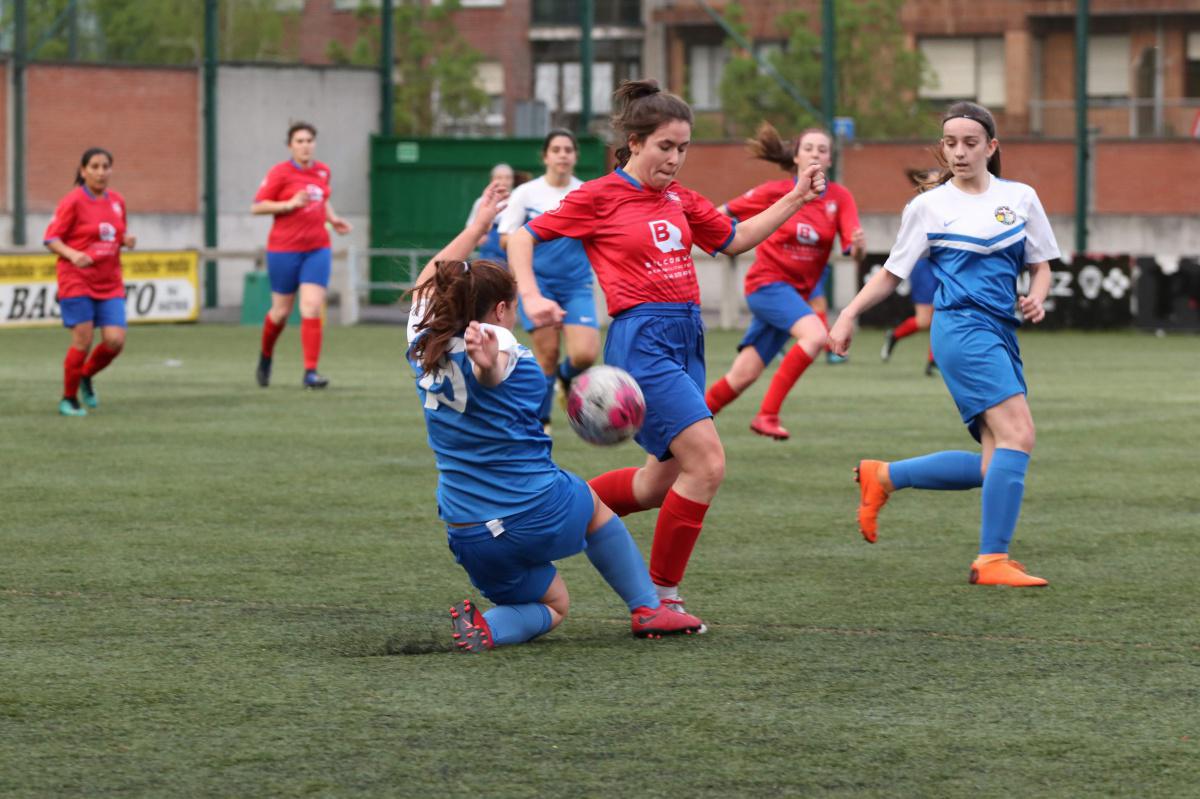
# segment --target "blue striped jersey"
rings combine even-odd
[[[534,250],[533,269],[540,285],[553,289],[569,289],[592,284],[592,269],[581,242],[575,239],[565,237],[545,242],[537,242]],[[510,234],[537,217],[558,207],[565,196],[583,184],[578,178],[572,177],[566,187],[552,187],[543,176],[519,185],[511,195],[498,221],[500,234]]]
[[[1012,324],[1019,321],[1015,311],[1017,276],[1025,266],[1059,257],[1059,250],[1046,214],[1034,189],[1027,185],[990,176],[989,188],[979,194],[967,194],[949,182],[916,196],[903,211],[900,232],[884,268],[903,279],[908,277],[919,260],[929,258],[939,282],[933,303],[936,310],[978,308]]]

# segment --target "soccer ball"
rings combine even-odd
[[[567,416],[572,429],[585,441],[598,445],[613,445],[632,438],[641,427],[645,416],[645,403],[642,391],[632,376],[620,368],[605,365],[590,368],[579,375],[572,381],[567,400]]]

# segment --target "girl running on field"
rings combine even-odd
[[[74,178],[76,187],[61,199],[43,238],[44,245],[57,256],[57,295],[63,325],[71,330],[71,342],[64,360],[64,392],[59,404],[59,414],[72,417],[87,416],[87,408],[98,408],[99,401],[93,383],[94,376],[108,365],[123,350],[127,323],[124,285],[120,260],[120,248],[134,248],[137,238],[127,233],[127,210],[123,196],[108,188],[113,166],[113,156],[106,150],[96,147],[84,152]],[[96,327],[101,331],[101,343],[92,350]]]
[[[705,359],[699,288],[690,249],[694,244],[711,253],[740,253],[757,245],[826,187],[818,166],[805,167],[792,187],[761,213],[738,223],[721,214],[709,201],[675,181],[691,142],[692,109],[680,98],[662,91],[654,80],[625,81],[615,93],[613,125],[619,140],[618,169],[571,192],[557,209],[538,217],[510,235],[508,253],[526,315],[539,325],[557,324],[565,313],[558,303],[540,293],[532,267],[534,243],[565,237],[580,239],[602,286],[613,321],[605,345],[605,362],[626,370],[639,382],[646,399],[646,420],[635,439],[649,455],[643,465],[602,474],[590,482],[602,502],[619,515],[659,507],[650,560],[650,574],[664,602],[682,608],[678,589],[710,504],[725,474],[724,451],[704,398]]]
[[[322,339],[322,313],[331,270],[332,256],[326,223],[342,236],[351,233],[352,226],[336,214],[331,202],[331,172],[327,165],[314,159],[317,130],[310,123],[298,122],[289,127],[286,141],[292,157],[271,168],[258,190],[250,212],[274,216],[267,249],[267,265],[271,286],[271,306],[264,320],[260,356],[256,374],[257,384],[266,388],[270,382],[274,346],[290,315],[298,292],[300,296],[301,337],[304,366],[303,388],[324,389],[329,381],[317,372]]]
[[[532,349],[543,370],[546,392],[540,411],[543,424],[549,425],[556,382],[561,382],[564,396],[572,380],[595,362],[600,346],[599,326],[595,304],[591,265],[581,243],[573,238],[561,238],[536,247],[533,258],[533,269],[539,292],[557,303],[566,313],[560,323],[535,324],[518,305],[518,314],[524,329],[530,333]],[[577,141],[571,132],[559,129],[550,132],[544,139],[541,155],[546,170],[544,175],[522,184],[514,190],[498,221],[502,246],[507,246],[510,235],[531,220],[557,207],[566,195],[584,184],[572,174],[578,159]],[[559,364],[560,332],[565,342],[566,356]]]
[[[816,200],[805,205],[757,248],[755,260],[746,275],[744,288],[753,319],[738,348],[738,354],[729,372],[708,389],[705,402],[714,415],[748,388],[792,338],[796,340],[778,368],[750,428],[757,434],[785,441],[791,434],[780,424],[779,413],[786,396],[823,347],[827,332],[825,321],[806,300],[820,284],[836,235],[857,261],[865,255],[865,240],[852,194],[838,183],[827,182],[825,190]],[[808,129],[786,145],[769,123],[764,123],[750,144],[755,157],[775,163],[794,176],[760,185],[726,204],[721,210],[734,218],[746,218],[762,211],[793,189],[797,170],[814,163],[824,170],[831,165],[831,137],[822,129]]]
[[[940,490],[963,490],[982,487],[982,517],[979,554],[970,567],[969,582],[982,585],[1043,586],[1048,582],[1027,572],[1007,555],[1020,511],[1026,472],[1035,436],[1016,335],[1021,320],[1038,324],[1046,315],[1043,306],[1050,284],[1049,260],[1059,255],[1053,232],[1037,195],[1030,186],[1000,179],[1000,153],[993,116],[978,104],[963,102],[951,105],[944,117],[939,159],[945,168],[938,187],[917,196],[904,210],[899,235],[886,264],[868,282],[838,318],[829,335],[830,349],[843,355],[849,348],[857,316],[889,295],[923,257],[931,260],[938,281],[931,337],[937,363],[969,433],[982,444],[982,452],[943,451],[893,463],[863,459],[856,470],[861,492],[858,520],[861,533],[869,543],[877,540],[877,515],[894,491],[910,487]],[[1018,299],[1015,280],[1024,267],[1031,272],[1029,294]]]

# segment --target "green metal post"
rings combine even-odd
[[[13,91],[13,186],[12,213],[12,241],[15,246],[26,245],[25,166],[26,159],[25,144],[25,74],[27,35],[26,0],[15,0],[14,14],[13,69],[12,83]]]
[[[580,4],[581,50],[581,109],[580,120],[578,128],[580,133],[586,133],[592,117],[592,86],[594,51],[592,37],[594,17],[594,0],[582,0]]]
[[[394,131],[394,86],[393,82],[394,62],[394,23],[393,0],[382,0],[381,14],[380,81],[381,94],[380,123],[380,134],[383,138],[392,136]]]
[[[839,143],[833,133],[837,102],[836,85],[836,36],[834,0],[822,0],[822,111],[826,128],[831,134],[831,168],[827,179],[833,181],[836,177],[839,165]],[[835,293],[836,269],[830,268],[826,292],[827,300],[832,308]]]
[[[70,61],[74,62],[79,60],[78,12],[78,3],[74,0],[69,0],[66,11],[67,19],[68,57]]]
[[[1087,83],[1089,24],[1089,0],[1077,0],[1076,29],[1075,37],[1076,51],[1075,101],[1076,105],[1076,154],[1075,165],[1076,175],[1075,252],[1081,254],[1086,253],[1088,237],[1087,223],[1088,209],[1088,157],[1087,102]]]
[[[216,248],[218,241],[217,213],[218,207],[217,184],[217,65],[218,30],[218,0],[205,0],[205,32],[203,78],[204,166],[204,239],[206,248]],[[205,307],[217,307],[218,301],[217,260],[209,259],[205,261],[204,286]]]

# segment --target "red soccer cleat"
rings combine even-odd
[[[760,435],[778,440],[785,440],[789,439],[790,435],[788,431],[780,425],[778,414],[759,413],[752,421],[749,428],[754,432]]]
[[[486,620],[468,598],[450,608],[454,642],[461,651],[478,652],[489,650],[494,648],[491,632]]]
[[[634,636],[644,638],[660,638],[665,635],[704,633],[707,628],[699,618],[675,608],[672,602],[664,601],[658,608],[640,607],[631,612],[631,628]]]

